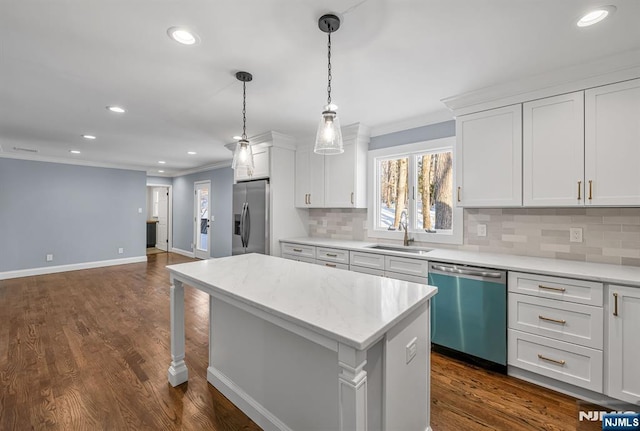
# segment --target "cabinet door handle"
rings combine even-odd
[[[542,320],[548,321],[561,324],[563,325],[566,324],[566,320],[562,319],[556,319],[547,317],[540,315],[539,314],[539,319]]]
[[[613,292],[614,302],[614,309],[613,314],[614,316],[618,316],[618,293]]]
[[[457,190],[457,202],[460,202],[461,201],[460,196],[461,187],[458,187]]]
[[[308,200],[308,204],[311,204],[311,194],[309,193],[308,195],[309,199]]]
[[[562,288],[552,287],[543,285],[539,285],[537,286],[541,289],[552,290],[552,291],[565,292],[566,290],[566,288]]]
[[[592,180],[589,180],[589,194],[588,199],[591,200],[592,200]]]
[[[581,191],[582,185],[581,187],[582,181],[578,181],[578,200],[581,200]]]
[[[351,192],[351,203],[353,206],[354,202],[354,194],[355,193]]]
[[[558,360],[550,358],[548,358],[540,354],[537,355],[539,359],[554,363],[561,365],[565,365],[565,360]]]

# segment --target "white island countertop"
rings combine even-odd
[[[206,285],[211,290],[210,294],[224,295],[332,339],[360,350],[366,349],[380,338],[386,331],[427,301],[438,291],[436,287],[353,272],[332,269],[321,266],[258,254],[248,254],[167,266],[172,276],[178,276],[188,284],[190,280]]]

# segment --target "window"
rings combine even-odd
[[[454,148],[455,138],[446,138],[425,142],[369,151],[369,161],[371,176],[370,222],[371,229],[369,233],[370,237],[402,239],[405,227],[416,241],[443,243],[462,243],[462,210],[454,207]]]

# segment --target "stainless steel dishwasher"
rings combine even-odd
[[[506,271],[443,263],[431,262],[429,266],[428,284],[438,286],[438,292],[432,300],[431,311],[431,336],[433,344],[500,365],[506,366],[507,356],[507,304]]]

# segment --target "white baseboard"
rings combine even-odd
[[[61,265],[26,269],[20,270],[0,272],[0,280],[10,279],[31,276],[42,275],[56,273],[79,270],[103,267],[135,263],[147,262],[147,255],[141,256],[126,258],[80,263],[76,264]]]
[[[195,258],[194,252],[180,249],[173,247],[172,246],[171,251],[172,253],[176,253],[187,257]]]
[[[238,386],[222,372],[213,366],[209,366],[207,370],[207,380],[227,398],[265,431],[292,431],[291,429],[257,401]]]

